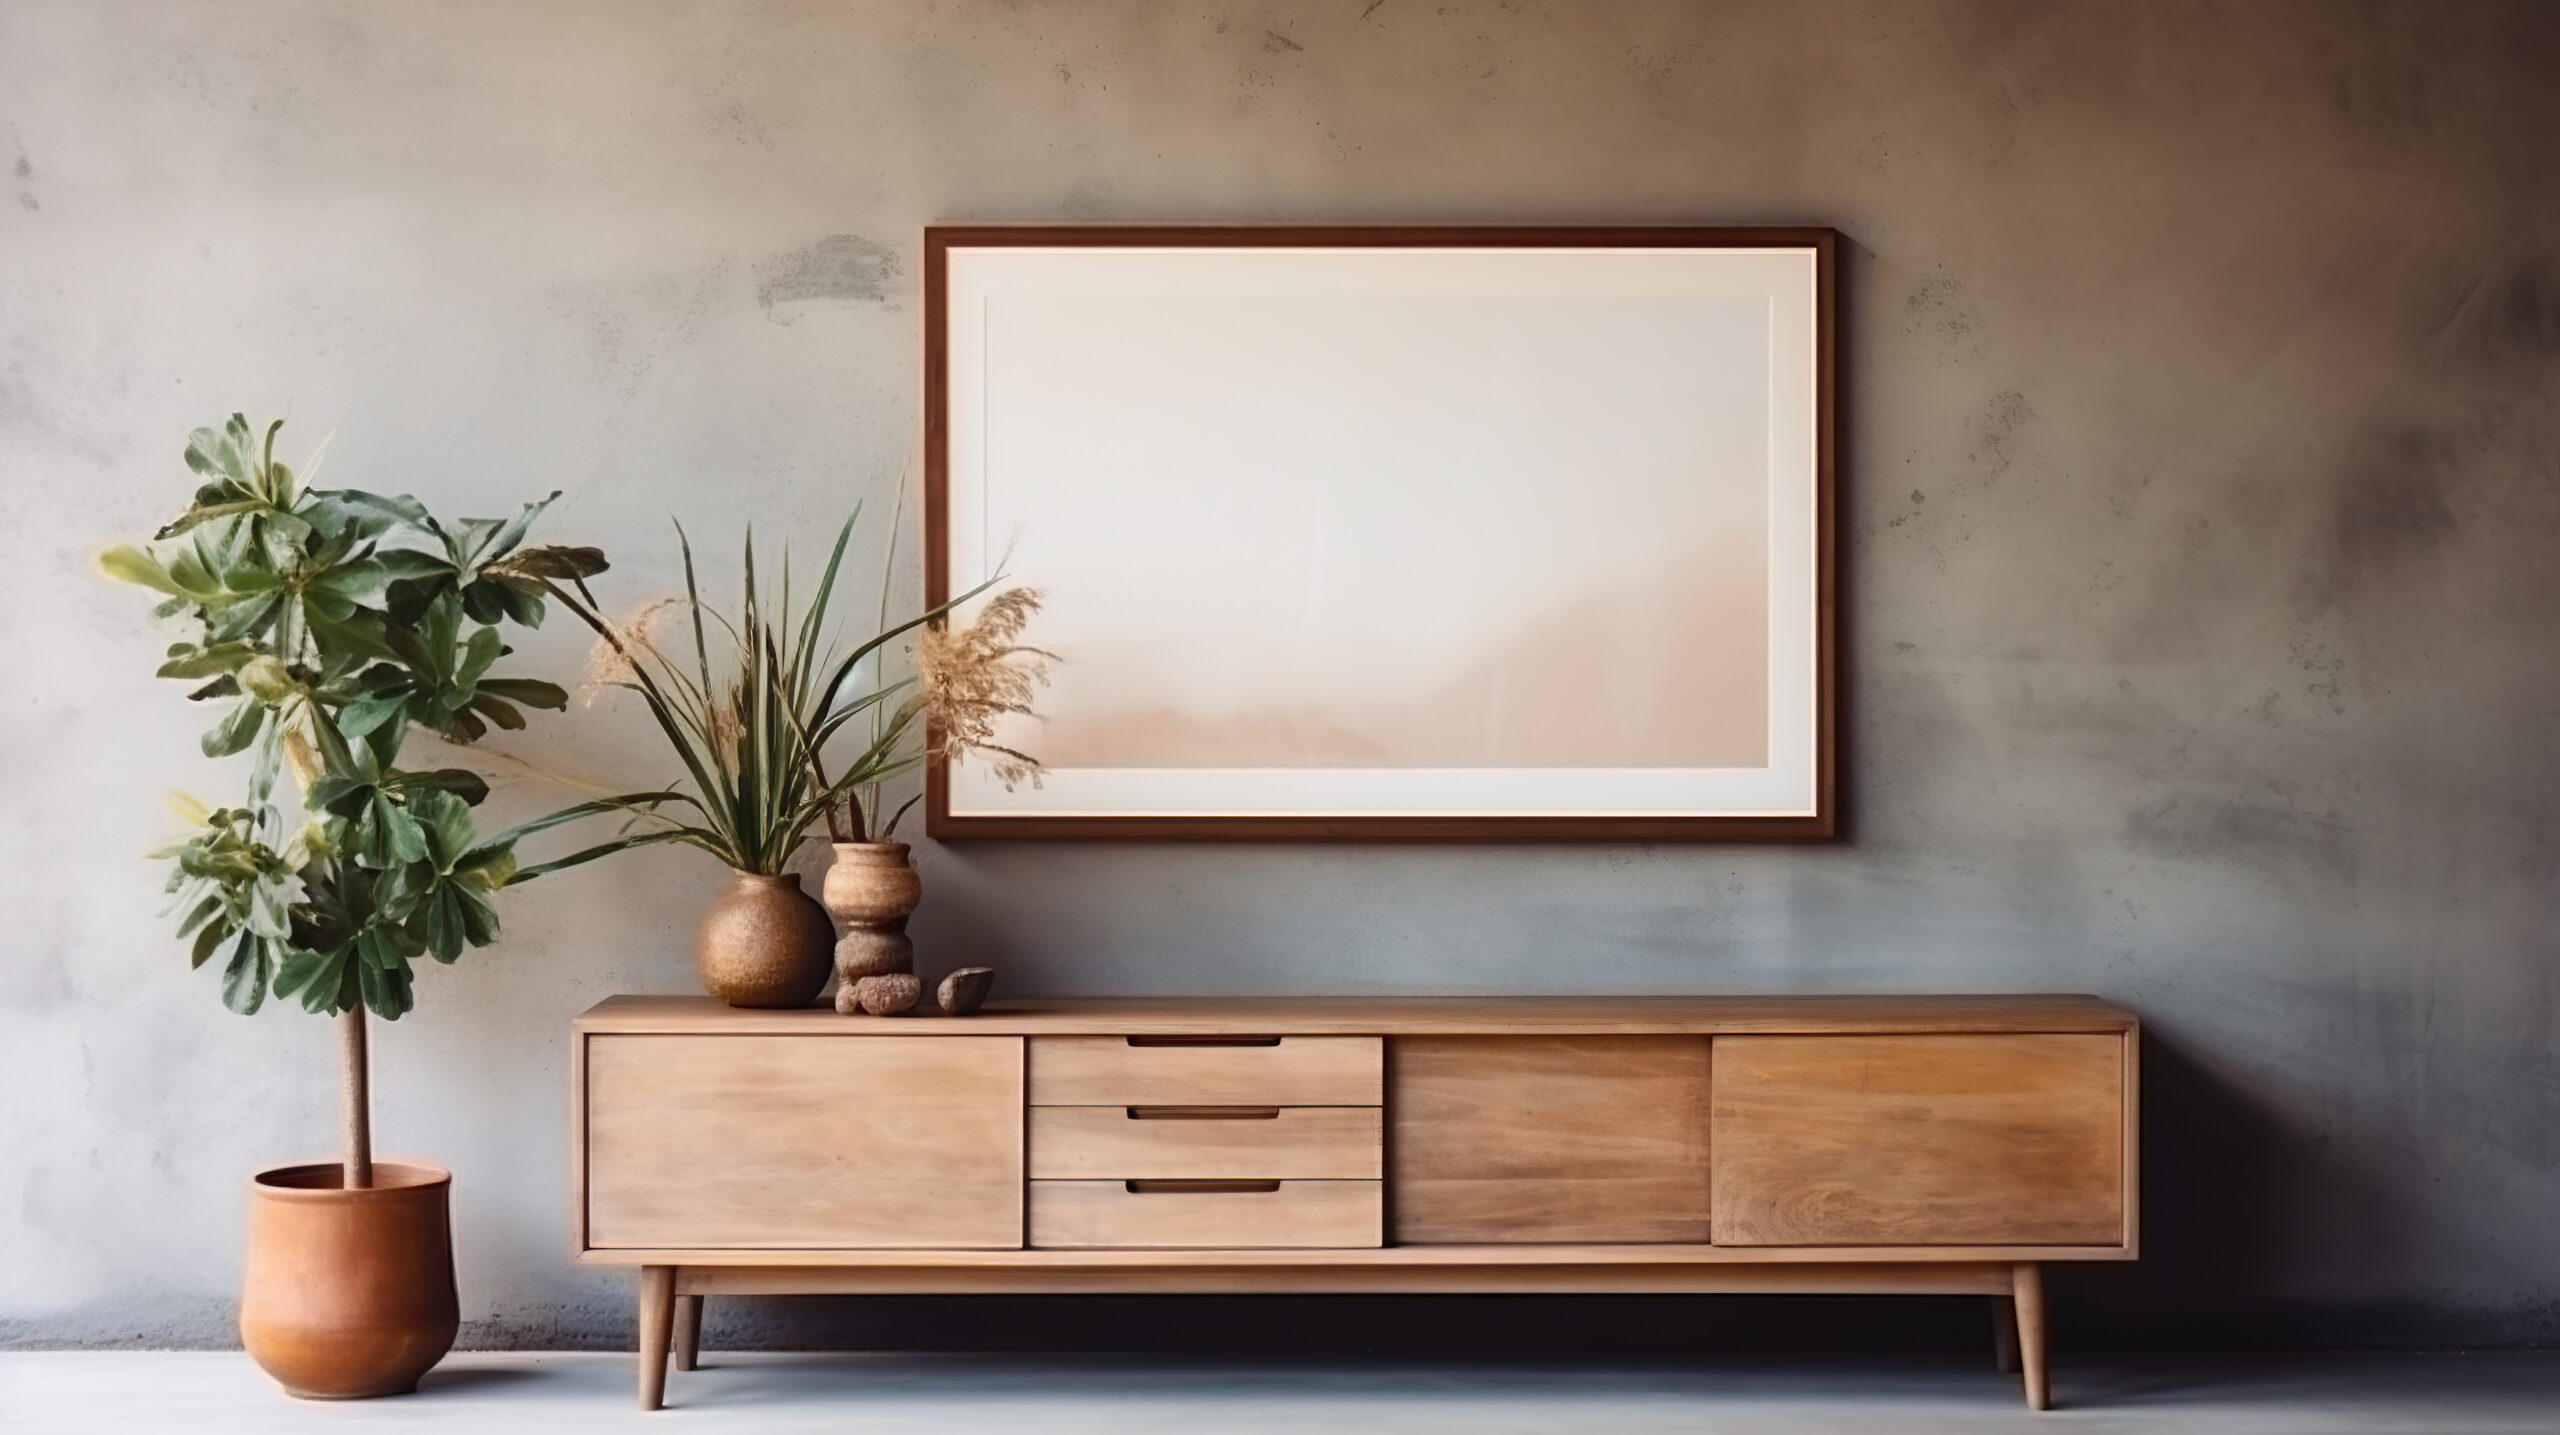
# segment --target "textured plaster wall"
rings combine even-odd
[[[549,536],[608,547],[618,602],[667,586],[671,513],[724,551],[745,519],[811,544],[850,501],[914,479],[917,228],[932,219],[1818,221],[1846,232],[1850,841],[1817,849],[987,846],[925,850],[927,961],[990,960],[1014,993],[2095,990],[2149,1018],[2149,1258],[2062,1284],[2064,1341],[2546,1341],[2560,1336],[2560,1005],[2553,982],[2560,833],[2560,432],[2560,31],[2539,3],[1577,3],[169,4],[0,2],[0,596],[0,1344],[224,1343],[246,1172],[327,1148],[330,1034],[297,1011],[233,1018],[167,932],[146,851],[173,829],[159,795],[234,784],[193,752],[199,717],[157,681],[143,601],[90,577],[86,557],[183,500],[182,434],[231,410],[289,414],[293,455],[334,429],[329,477],[483,513],[558,486]],[[417,1013],[376,1037],[383,1143],[456,1168],[468,1340],[540,1346],[627,1340],[626,1285],[566,1261],[564,1026],[605,993],[688,988],[685,931],[719,879],[704,861],[653,854],[514,893],[504,945],[423,977]],[[720,1317],[740,1340],[1192,1339],[1201,1318],[1138,1302],[1070,1320],[1038,1304],[752,1307]],[[518,763],[591,778],[663,776],[649,734],[608,702],[499,745]],[[1411,1338],[1373,1305],[1216,1308],[1276,1343]],[[1466,1328],[1573,1339],[1585,1315],[1526,1305]],[[572,675],[584,651],[556,622],[525,661]],[[1640,1303],[1609,1328],[1686,1339]],[[519,777],[501,815],[558,800]]]

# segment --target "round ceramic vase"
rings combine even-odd
[[[813,1004],[829,976],[834,934],[826,911],[803,891],[796,876],[735,873],[732,886],[706,912],[696,938],[697,971],[707,992],[731,1006],[755,1008],[790,1008]]]

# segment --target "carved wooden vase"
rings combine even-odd
[[[840,982],[837,1003],[839,1011],[854,1011],[848,1004],[858,982],[864,977],[913,973],[913,945],[905,931],[908,918],[921,900],[921,881],[911,862],[909,845],[902,843],[834,843],[834,863],[826,874],[822,888],[825,910],[843,925],[843,934],[834,947],[834,970]]]
[[[828,979],[834,934],[826,911],[805,893],[794,874],[764,875],[735,872],[733,886],[710,906],[697,933],[696,954],[699,979],[709,993],[732,1006],[755,1008],[801,1008],[813,1003]]]
[[[385,1162],[374,1165],[372,1187],[344,1190],[338,1163],[277,1168],[257,1174],[250,1187],[249,1232],[239,1326],[245,1350],[260,1367],[294,1396],[318,1399],[346,1399],[405,1393],[450,1349],[458,1329],[458,1307],[449,1223],[450,1172],[426,1162]]]

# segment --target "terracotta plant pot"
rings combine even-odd
[[[251,1181],[246,1276],[238,1321],[244,1346],[257,1365],[297,1398],[342,1399],[405,1393],[449,1351],[458,1330],[458,1307],[449,1227],[450,1172],[431,1163],[376,1163],[370,1189],[345,1190],[337,1163],[290,1166],[262,1172]]]
[[[697,971],[707,992],[732,1006],[756,1008],[801,1008],[813,1003],[830,975],[834,933],[826,911],[803,891],[796,876],[735,873],[733,886],[709,907],[696,937]]]
[[[913,973],[913,945],[904,928],[922,896],[920,877],[913,867],[907,843],[837,843],[822,889],[825,908],[845,929],[834,948],[834,969],[840,982],[837,1009],[849,1013],[857,1008],[848,1004],[857,983],[863,978]]]

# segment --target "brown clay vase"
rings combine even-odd
[[[697,971],[707,992],[734,1007],[791,1008],[812,1005],[830,975],[834,933],[826,911],[803,891],[796,876],[735,873],[733,886],[710,906],[698,930],[696,944]]]
[[[836,1004],[839,1011],[850,1015],[860,1009],[855,989],[863,978],[913,973],[913,945],[904,928],[922,896],[920,878],[912,864],[907,843],[834,843],[834,863],[826,874],[821,890],[826,911],[843,925],[844,933],[834,944],[834,971],[840,982]]]
[[[338,1163],[290,1166],[259,1173],[251,1182],[246,1270],[239,1320],[243,1345],[256,1364],[297,1398],[346,1399],[405,1393],[449,1351],[458,1330],[458,1307],[450,1235],[448,1170],[423,1161],[375,1164],[372,1188],[346,1191]]]

